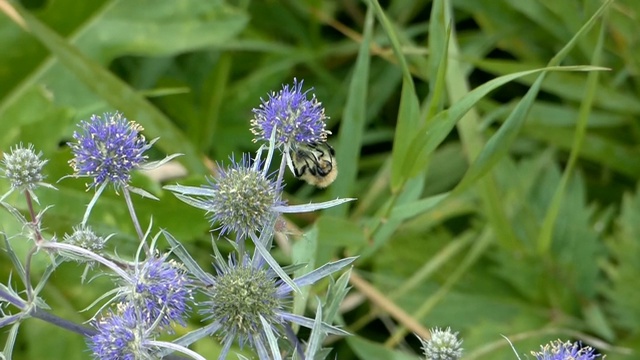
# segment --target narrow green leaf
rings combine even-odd
[[[530,87],[525,96],[519,103],[502,126],[498,130],[495,135],[491,137],[456,188],[456,192],[461,192],[474,184],[476,180],[482,176],[510,151],[510,147],[517,137],[539,92],[541,84],[545,77],[543,72],[538,78],[531,88]]]
[[[428,123],[437,113],[443,109],[446,90],[446,81],[447,63],[449,55],[449,41],[451,33],[451,27],[446,24],[444,9],[444,4],[440,1],[434,1],[432,8],[432,12],[429,24],[429,69],[431,82],[430,83],[430,98],[428,103],[426,117]]]
[[[391,213],[391,219],[396,220],[405,220],[425,212],[432,209],[439,204],[451,194],[447,192],[445,193],[436,195],[398,206],[393,209]]]
[[[591,66],[574,66],[558,67],[556,66],[520,72],[502,76],[487,82],[466,94],[457,102],[447,109],[437,114],[433,121],[424,125],[417,131],[417,135],[413,137],[409,150],[413,162],[407,163],[409,173],[414,175],[425,167],[429,156],[447,136],[459,120],[481,100],[485,96],[492,91],[505,84],[518,78],[546,71],[581,71],[604,70],[604,68]]]
[[[407,178],[407,174],[403,172],[403,164],[407,159],[409,144],[406,140],[412,137],[419,123],[419,103],[410,71],[395,30],[377,0],[369,0],[370,5],[373,7],[378,18],[391,42],[392,48],[403,74],[403,81],[397,122],[393,145],[392,159],[391,187],[393,192],[397,192],[400,188]]]
[[[418,127],[419,103],[412,81],[403,78],[402,90],[395,135],[393,144],[392,155],[391,188],[394,193],[397,193],[401,187],[411,175],[415,175],[415,173],[410,174],[404,171],[405,164],[410,162],[410,142],[405,140],[412,138],[416,128]]]
[[[615,341],[616,335],[611,325],[610,317],[602,307],[598,304],[594,302],[590,302],[584,306],[583,311],[587,323],[594,332],[608,341]]]
[[[590,18],[571,39],[553,58],[549,61],[548,66],[557,66],[566,58],[569,53],[576,45],[582,36],[584,36],[592,27],[596,22],[604,13],[613,2],[613,0],[606,0]]]
[[[351,81],[340,128],[336,157],[339,168],[339,175],[335,182],[330,188],[331,198],[344,197],[354,193],[355,184],[366,117],[370,60],[370,44],[373,31],[374,19],[373,10],[369,9],[366,16],[363,37]],[[326,210],[327,214],[335,216],[344,216],[349,208],[345,206],[338,206]]]
[[[551,245],[553,237],[553,230],[556,223],[565,194],[567,185],[575,167],[586,136],[587,124],[598,88],[599,72],[591,72],[588,76],[587,81],[587,85],[581,106],[573,144],[568,163],[545,216],[542,227],[537,240],[538,251],[541,255],[547,253]],[[606,25],[603,19],[600,29],[598,41],[591,60],[592,64],[598,64],[602,55]]]
[[[295,242],[292,248],[292,259],[294,264],[304,264],[305,267],[295,270],[293,275],[296,279],[305,274],[316,267],[318,250],[318,228],[315,226],[305,234],[304,241]],[[292,313],[302,315],[304,312],[311,289],[310,287],[302,287],[299,292],[294,293]]]

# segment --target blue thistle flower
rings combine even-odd
[[[105,113],[102,117],[94,115],[87,121],[81,121],[79,125],[81,131],[74,132],[73,137],[77,142],[67,143],[71,148],[75,158],[69,161],[77,176],[93,177],[93,183],[88,187],[96,187],[108,182],[113,184],[117,188],[125,186],[129,183],[132,170],[141,166],[148,157],[143,153],[150,148],[153,142],[147,143],[144,136],[139,132],[143,130],[140,125],[123,117],[121,113]]]
[[[316,324],[315,320],[290,313],[286,310],[291,301],[291,286],[280,280],[260,256],[254,253],[253,260],[246,255],[240,262],[230,258],[226,263],[216,248],[215,265],[218,274],[204,290],[205,294],[209,299],[201,304],[203,307],[200,311],[211,324],[207,326],[207,333],[221,333],[223,346],[219,359],[225,359],[234,340],[238,341],[241,346],[247,343],[256,350],[260,359],[272,359],[268,352],[268,333],[275,334],[286,332],[288,336],[293,332],[286,331],[292,323],[311,328]],[[334,272],[338,271],[353,262],[356,258],[347,258],[323,266],[294,280],[295,285],[301,287],[312,284]],[[320,326],[324,332],[337,335],[348,335],[347,332],[323,322]],[[299,345],[297,339],[288,337],[295,347]]]
[[[292,86],[284,85],[278,93],[271,92],[267,101],[261,99],[262,103],[259,107],[252,110],[254,117],[251,121],[251,130],[256,137],[253,141],[262,140],[269,142],[275,130],[275,140],[278,145],[284,145],[288,146],[295,143],[309,143],[324,142],[330,131],[325,129],[325,123],[326,117],[322,105],[313,94],[309,100],[307,95],[310,90],[302,92],[303,81],[298,82],[295,78]]]
[[[169,329],[171,322],[176,322],[186,327],[183,317],[189,309],[188,301],[192,300],[191,280],[187,277],[186,272],[178,263],[173,260],[167,261],[166,256],[160,257],[152,257],[137,265],[127,284],[122,291],[123,297],[141,309],[140,316],[150,324],[157,322],[160,329]]]
[[[422,347],[426,360],[457,360],[461,358],[463,350],[461,346],[462,344],[462,340],[458,340],[458,332],[453,333],[449,327],[445,330],[437,328],[430,329],[431,337],[429,340],[424,340],[419,338],[422,344]]]
[[[572,343],[568,341],[563,343],[561,340],[555,340],[541,347],[541,352],[532,352],[530,353],[536,357],[536,360],[594,360],[601,355],[595,353],[595,349],[589,346],[584,346],[579,342]]]
[[[153,359],[152,355],[157,349],[149,344],[151,339],[147,330],[148,324],[140,319],[136,310],[133,306],[123,304],[119,304],[117,313],[110,311],[107,316],[93,322],[93,326],[97,329],[97,333],[88,339],[88,343],[93,353],[95,359],[104,360],[120,359],[124,360],[147,359]]]

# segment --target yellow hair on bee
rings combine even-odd
[[[312,185],[322,188],[329,186],[336,178],[338,174],[337,164],[335,158],[335,151],[327,142],[319,142],[318,143],[298,144],[291,148],[289,154],[293,167],[294,175]]]

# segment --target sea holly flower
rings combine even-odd
[[[176,322],[185,327],[184,317],[190,308],[189,303],[192,299],[192,282],[188,277],[184,268],[177,261],[167,259],[168,253],[163,256],[155,256],[136,264],[129,277],[125,279],[125,283],[119,290],[119,298],[135,304],[140,310],[140,317],[149,323],[157,322],[159,328],[170,329],[171,322]]]
[[[98,330],[96,334],[88,338],[88,343],[93,353],[95,359],[101,360],[124,359],[154,359],[153,355],[157,349],[148,342],[152,340],[152,336],[148,329],[148,324],[140,319],[139,314],[134,307],[123,303],[118,305],[118,311],[114,312],[110,311],[106,316],[96,321],[91,324]]]
[[[254,117],[251,121],[251,130],[256,137],[254,141],[263,140],[269,142],[273,135],[277,146],[285,145],[285,149],[296,143],[307,143],[324,142],[330,132],[325,129],[326,118],[322,105],[313,94],[309,100],[308,94],[310,90],[302,91],[303,81],[298,82],[295,78],[292,86],[284,85],[278,93],[272,92],[267,100],[261,99],[262,103],[259,107],[253,109]]]
[[[213,322],[205,328],[208,334],[221,333],[223,349],[218,359],[226,359],[232,343],[237,340],[240,345],[248,344],[255,349],[261,359],[274,359],[272,352],[278,352],[268,340],[275,334],[287,334],[294,348],[300,346],[289,325],[295,324],[311,328],[318,326],[313,319],[293,314],[287,311],[291,298],[292,287],[279,279],[273,271],[256,252],[252,258],[245,256],[240,260],[235,260],[231,257],[225,262],[221,254],[214,248],[215,267],[218,275],[209,279],[203,279],[207,286],[202,290],[209,299],[202,303],[201,314]],[[356,258],[347,258],[323,266],[307,274],[293,280],[296,286],[301,287],[313,284],[319,280],[351,264]],[[347,332],[323,322],[320,326],[324,332],[336,335],[348,335]]]
[[[149,250],[153,255],[143,260],[137,260],[131,264],[121,261],[115,262],[86,249],[70,243],[47,242],[43,244],[41,248],[54,250],[74,259],[81,258],[88,262],[92,261],[100,263],[113,271],[120,286],[103,295],[101,299],[112,297],[107,303],[120,302],[130,304],[136,308],[138,321],[144,321],[155,329],[171,331],[170,325],[174,322],[185,326],[184,318],[190,309],[190,304],[193,300],[192,294],[193,283],[183,265],[174,260],[168,259],[170,252],[163,255],[154,254],[156,237]],[[138,250],[139,255],[145,245],[141,244]]]
[[[42,152],[36,153],[34,147],[30,144],[26,147],[20,144],[11,149],[11,153],[3,153],[3,159],[0,166],[0,170],[3,177],[9,180],[12,189],[0,198],[1,201],[14,191],[28,191],[31,196],[37,201],[33,190],[38,186],[43,186],[55,189],[52,185],[43,182],[45,177],[42,171],[44,166],[49,160],[41,160]]]
[[[10,182],[12,188],[20,190],[25,189],[33,189],[45,179],[42,173],[43,166],[49,161],[41,160],[42,152],[36,153],[34,149],[33,145],[29,144],[26,148],[21,144],[11,149],[11,154],[3,153],[2,168],[5,176]]]
[[[541,347],[541,351],[537,352],[531,352],[532,355],[536,357],[536,360],[593,360],[600,356],[591,346],[583,346],[578,342],[572,343],[568,341],[563,343],[561,340],[555,340]]]
[[[112,183],[117,189],[129,183],[131,176],[131,171],[141,166],[148,159],[144,152],[149,149],[155,140],[148,143],[140,132],[144,129],[138,124],[123,117],[121,113],[105,113],[102,117],[94,115],[87,121],[81,121],[79,125],[80,131],[74,132],[73,137],[76,141],[68,144],[71,148],[75,158],[69,161],[78,176],[92,177],[94,181],[87,186],[96,187],[105,183]]]
[[[90,227],[81,225],[79,226],[73,227],[73,232],[70,234],[65,234],[63,241],[66,243],[80,247],[89,250],[93,252],[100,253],[104,248],[106,243],[113,235],[113,234],[106,237],[98,236]]]
[[[462,344],[462,340],[458,340],[458,332],[453,333],[449,327],[445,330],[437,328],[430,329],[431,335],[431,339],[426,340],[419,338],[422,344],[422,348],[426,360],[459,360],[462,356],[463,350],[461,346]]]
[[[153,360],[161,358],[160,352],[163,348],[184,353],[197,360],[205,360],[205,358],[189,349],[179,345],[155,340],[155,324],[149,324],[139,310],[130,303],[119,303],[116,311],[109,311],[107,315],[96,321],[91,322],[98,332],[88,338],[87,342],[96,360],[112,360],[116,359],[129,360]]]
[[[137,169],[153,169],[171,160],[180,154],[171,155],[160,161],[145,163],[148,157],[144,154],[158,139],[147,142],[141,132],[143,128],[135,122],[127,120],[121,113],[105,113],[102,117],[94,115],[87,121],[81,121],[79,125],[80,131],[74,132],[73,137],[76,141],[68,143],[74,155],[73,159],[68,162],[75,171],[74,177],[90,177],[94,180],[86,186],[96,189],[95,195],[87,207],[82,223],[84,226],[95,203],[108,184],[112,184],[116,190],[123,190],[126,201],[139,235],[142,235],[133,212],[133,206],[129,197],[129,191],[134,192],[142,196],[158,200],[153,195],[142,189],[129,186],[131,178],[131,171]]]
[[[103,252],[106,243],[114,234],[103,237],[98,235],[88,226],[78,225],[80,226],[73,227],[73,233],[64,235],[62,242],[69,245],[83,249],[95,254],[97,256]],[[77,254],[73,251],[63,250],[58,250],[57,253],[61,255],[64,259],[75,261],[79,263],[84,263],[87,265],[82,276],[82,282],[84,283],[90,269],[94,267],[97,263],[95,259],[90,257]]]
[[[252,161],[248,155],[244,155],[239,163],[232,160],[232,165],[225,169],[221,167],[220,173],[216,178],[208,179],[209,184],[201,187],[197,187],[178,185],[170,185],[163,187],[171,191],[181,200],[194,207],[207,211],[213,224],[217,223],[222,235],[235,232],[242,238],[262,230],[267,223],[275,219],[275,215],[282,213],[298,213],[315,211],[339,205],[356,199],[351,198],[339,199],[324,202],[300,205],[288,205],[280,198],[283,187],[265,175],[265,164],[261,161]]]
[[[218,176],[212,179],[207,179],[209,184],[199,188],[182,186],[166,186],[165,188],[173,191],[178,198],[190,205],[207,211],[212,224],[219,224],[220,236],[235,232],[242,240],[250,234],[261,230],[274,215],[274,207],[280,206],[285,203],[279,199],[282,188],[260,170],[262,162],[256,161],[252,164],[250,156],[246,153],[238,163],[232,159],[232,165],[226,168],[221,167]]]

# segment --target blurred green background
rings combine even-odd
[[[300,262],[296,254],[314,254],[309,262],[316,267],[336,257],[361,255],[354,268],[353,287],[338,321],[355,336],[330,342],[338,359],[417,359],[420,352],[416,336],[431,327],[452,327],[464,339],[465,359],[516,359],[507,337],[521,357],[552,339],[578,340],[598,348],[609,359],[638,359],[640,348],[640,131],[639,123],[640,3],[636,0],[527,0],[263,1],[165,0],[111,1],[39,0],[16,2],[0,0],[0,149],[4,152],[19,143],[31,143],[50,160],[45,169],[48,178],[60,191],[38,190],[41,206],[55,205],[42,218],[47,235],[60,238],[79,222],[92,193],[85,191],[84,180],[56,180],[70,173],[68,145],[78,120],[117,109],[143,126],[148,139],[160,137],[150,157],[158,159],[169,153],[179,153],[187,175],[169,179],[136,175],[133,183],[157,195],[161,202],[133,198],[142,223],[169,230],[205,266],[210,263],[211,235],[203,213],[182,203],[160,187],[166,183],[202,184],[213,162],[258,149],[249,128],[252,111],[269,92],[300,78],[325,106],[340,171],[339,179],[327,190],[317,190],[287,175],[286,198],[291,205],[340,197],[357,197],[357,202],[319,213],[287,216],[287,235],[273,254],[284,264]],[[109,278],[99,278],[88,285],[80,283],[81,266],[66,263],[55,272],[41,295],[55,314],[79,322],[88,320],[96,309],[78,313],[111,287]],[[14,359],[90,359],[82,338],[31,318],[21,325]],[[122,198],[110,192],[100,200],[89,222],[104,234],[117,233],[111,242],[120,255],[135,250],[135,235]],[[505,79],[503,86],[487,85],[487,95],[468,92],[498,77],[550,65],[606,67],[580,67]],[[193,347],[207,358],[216,358],[217,342],[211,337]],[[0,218],[2,229],[11,236],[24,230],[6,212]],[[4,251],[0,253],[0,281],[7,284],[12,267]],[[18,235],[10,241],[23,260],[31,244]],[[44,255],[33,265],[37,275],[48,262]],[[16,195],[8,200],[26,211],[23,199]],[[321,285],[313,289],[310,298],[327,290]],[[7,181],[0,181],[0,194],[9,190]],[[198,327],[198,318],[178,335]]]

